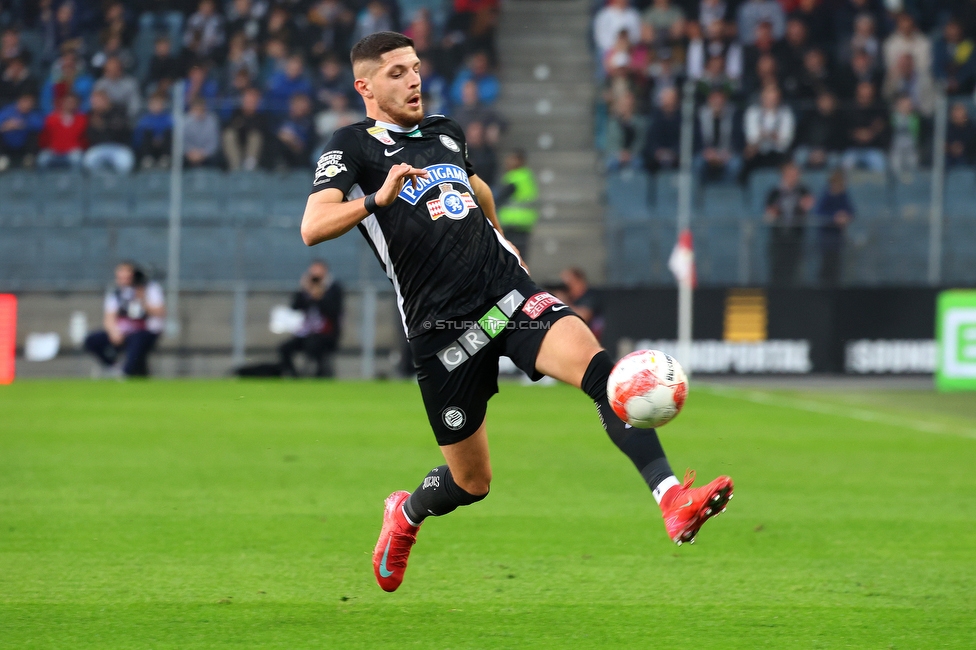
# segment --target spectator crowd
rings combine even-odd
[[[184,98],[183,163],[191,167],[212,166],[232,170],[309,168],[334,130],[365,118],[362,101],[354,89],[348,51],[359,38],[381,30],[399,30],[413,38],[421,60],[426,112],[454,114],[465,129],[472,154],[480,160],[479,174],[493,183],[499,167],[495,150],[504,123],[492,107],[499,94],[494,36],[499,0],[260,0],[0,0],[0,172],[14,167],[77,168],[128,173],[135,169],[166,167],[171,163],[173,128],[173,87],[181,84]]]
[[[594,15],[593,31],[606,117],[599,127],[609,169],[640,168],[653,172],[678,166],[681,90],[690,79],[696,91],[694,165],[703,181],[745,180],[752,170],[794,162],[802,169],[860,169],[904,175],[928,163],[936,84],[943,85],[951,101],[946,148],[947,165],[968,165],[976,161],[976,133],[969,107],[976,82],[976,3],[972,0],[658,0],[609,0]]]

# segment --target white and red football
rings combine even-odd
[[[680,364],[672,357],[658,350],[639,350],[626,355],[617,362],[610,374],[607,386],[608,399],[613,410],[622,420],[636,428],[652,428],[662,426],[675,418],[682,408],[688,392],[688,380]]]

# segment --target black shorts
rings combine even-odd
[[[424,404],[438,444],[442,446],[459,442],[474,434],[483,422],[489,399],[498,392],[498,358],[506,355],[535,382],[542,377],[535,369],[536,358],[543,339],[553,322],[576,313],[549,293],[528,280],[515,286],[512,290],[463,317],[446,321],[423,323],[429,332],[413,338],[410,342]]]

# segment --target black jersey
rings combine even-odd
[[[336,130],[318,162],[311,192],[332,188],[341,190],[348,201],[379,190],[393,165],[405,162],[428,171],[429,178],[418,178],[416,190],[409,179],[392,205],[380,208],[358,225],[393,285],[407,337],[413,337],[429,330],[434,322],[458,317],[501,296],[528,277],[513,250],[496,231],[478,205],[469,178],[475,173],[467,158],[463,131],[455,121],[440,115],[427,116],[413,131],[370,119]]]

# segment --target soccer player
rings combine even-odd
[[[491,478],[486,421],[487,402],[497,391],[498,357],[505,354],[536,381],[545,374],[581,389],[593,400],[609,437],[637,467],[660,506],[669,536],[675,543],[692,542],[704,522],[724,509],[734,487],[730,478],[723,476],[702,487],[693,488],[693,473],[681,484],[673,474],[655,430],[630,428],[613,413],[605,390],[613,362],[581,319],[566,305],[533,283],[516,249],[505,238],[497,218],[492,193],[468,162],[464,134],[457,123],[442,115],[425,116],[421,99],[420,61],[409,37],[382,31],[363,38],[351,50],[356,90],[365,100],[367,120],[337,130],[319,159],[301,228],[302,239],[309,246],[340,236],[355,227],[364,235],[393,285],[402,321],[418,370],[418,381],[427,414],[446,464],[432,469],[413,493],[397,490],[386,499],[383,526],[372,558],[379,587],[392,592],[400,586],[419,527],[428,516],[442,516],[487,497]]]

